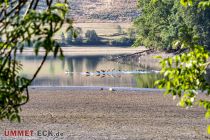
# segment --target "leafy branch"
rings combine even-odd
[[[53,4],[53,0],[46,0],[47,10],[38,11],[39,0],[32,0],[28,1],[24,0],[18,1],[11,0],[11,1],[5,0],[0,2],[0,36],[3,40],[0,40],[0,100],[0,120],[7,119],[11,121],[17,120],[20,121],[19,113],[22,105],[26,104],[29,100],[29,94],[28,87],[33,81],[36,77],[44,64],[49,54],[53,53],[55,57],[59,56],[62,60],[63,56],[63,52],[58,42],[53,38],[56,32],[58,32],[65,23],[69,24],[67,30],[72,30],[72,21],[66,17],[69,7],[66,1],[62,3],[57,3]],[[22,53],[25,47],[25,42],[29,45],[33,45],[35,55],[38,55],[40,48],[44,49],[45,54],[40,65],[36,71],[30,79],[27,78],[20,75],[20,71],[22,70],[22,66],[21,62],[17,61],[16,56],[18,52]],[[26,94],[23,94],[25,90]]]
[[[156,86],[157,84],[159,88],[165,88],[166,90],[165,94],[172,94],[174,98],[179,97],[180,99],[178,105],[182,107],[190,107],[194,105],[198,105],[203,107],[206,111],[205,114],[205,118],[208,119],[210,118],[210,102],[208,98],[210,94],[210,85],[207,79],[207,72],[206,70],[210,64],[209,60],[210,52],[206,50],[206,46],[199,45],[199,43],[196,43],[196,38],[194,38],[190,41],[183,37],[182,40],[176,41],[175,45],[179,45],[182,48],[187,48],[189,51],[175,56],[171,58],[163,59],[160,61],[162,68],[161,73],[163,74],[164,78],[155,82]],[[199,1],[198,6],[200,8],[205,9],[210,7],[210,1]],[[180,0],[181,4],[186,7],[191,7],[195,2],[191,0]],[[197,98],[200,92],[205,92],[206,97],[199,99]],[[207,129],[207,131],[210,135],[210,124]],[[187,35],[184,31],[182,35]],[[210,25],[205,25],[208,26]]]

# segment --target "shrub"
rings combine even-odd
[[[100,42],[100,39],[95,31],[96,30],[87,30],[86,34],[85,32],[85,36],[87,39],[87,43],[96,43]]]
[[[124,37],[121,37],[121,38],[111,41],[111,44],[109,45],[118,46],[129,46],[133,44],[134,40]]]

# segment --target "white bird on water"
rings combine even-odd
[[[110,87],[109,90],[110,91],[117,91],[115,90],[114,89]]]
[[[65,74],[69,74],[70,73],[67,69],[65,72]]]

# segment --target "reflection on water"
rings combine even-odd
[[[131,65],[121,64],[104,59],[104,56],[66,56],[64,61],[50,57],[47,60],[44,66],[40,72],[38,76],[33,83],[34,86],[102,86],[123,87],[127,87],[150,88],[154,88],[154,81],[162,77],[157,73],[126,73],[120,74],[119,70],[120,71],[137,71],[144,70],[144,68],[139,67],[135,65]],[[42,61],[41,56],[37,57],[33,56],[22,56],[18,58],[22,61],[24,68],[22,74],[30,78]],[[117,73],[100,75],[95,74],[93,75],[88,75],[80,74],[88,72],[94,73],[97,71],[118,71]]]
[[[163,78],[162,75],[155,73],[151,73],[149,74],[137,74],[135,77],[136,83],[136,87],[150,88],[154,88],[155,86],[154,84],[156,80],[158,80],[162,78]]]

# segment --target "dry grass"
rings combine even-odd
[[[122,37],[120,36],[109,36],[117,33],[118,33],[117,26],[120,25],[122,29],[122,31],[126,31],[125,32],[130,28],[132,27],[132,23],[128,22],[130,23],[75,23],[74,22],[73,27],[78,27],[82,28],[83,34],[84,37],[84,33],[85,34],[87,30],[95,30],[98,35],[104,37],[105,35],[105,37],[110,39]],[[61,39],[61,35],[62,31],[66,36],[66,31],[67,25],[64,25],[62,28],[55,36],[56,39]]]
[[[70,1],[71,7],[70,16],[73,17],[74,20],[78,22],[124,22],[129,22],[131,21],[138,16],[137,4],[137,0],[72,0]]]

